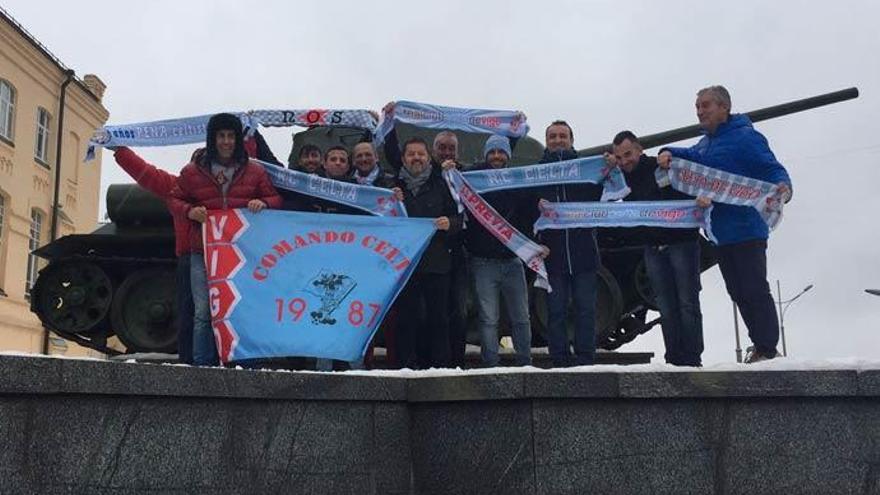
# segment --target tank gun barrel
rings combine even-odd
[[[857,87],[842,90],[793,101],[751,111],[746,113],[752,122],[758,122],[812,109],[856,98],[860,95]],[[651,148],[692,138],[701,135],[701,127],[696,124],[644,136],[639,136],[640,141],[645,149]],[[600,154],[611,150],[611,143],[587,148],[578,151],[579,156],[591,156]]]

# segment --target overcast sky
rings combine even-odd
[[[454,106],[519,109],[527,114],[533,136],[543,142],[543,129],[552,119],[563,118],[572,123],[578,148],[605,143],[623,127],[644,134],[696,123],[693,106],[697,88],[723,83],[732,93],[734,111],[744,111],[853,86],[862,92],[857,100],[757,124],[793,178],[795,194],[782,224],[771,236],[767,265],[772,286],[780,278],[785,298],[813,283],[816,287],[788,309],[785,320],[789,354],[794,358],[856,357],[877,359],[880,346],[880,297],[864,294],[864,288],[880,287],[880,231],[875,214],[880,211],[880,139],[877,122],[880,111],[880,35],[876,30],[880,2],[757,2],[612,1],[604,2],[393,2],[377,1],[287,2],[177,1],[127,2],[6,0],[3,7],[80,76],[95,72],[108,86],[104,99],[112,123],[129,123],[233,110],[320,107],[380,109],[387,100],[406,99]],[[731,305],[716,267],[704,275],[702,296],[707,364],[734,361]],[[137,150],[162,168],[179,172],[193,147]],[[265,133],[277,157],[286,157],[290,149],[290,130],[273,129]],[[110,183],[131,182],[106,153],[102,171],[102,193]],[[622,349],[664,352],[658,329]]]

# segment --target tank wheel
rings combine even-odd
[[[616,329],[622,312],[623,300],[622,294],[617,281],[612,273],[601,265],[597,273],[596,326],[596,344],[602,343],[608,335]],[[546,301],[546,292],[539,289],[532,289],[530,293],[530,300],[533,335],[533,345],[546,345],[546,334],[548,323],[548,317]],[[570,340],[572,340],[574,331],[573,324],[573,318],[570,307],[567,327]]]
[[[656,295],[649,277],[644,259],[643,257],[639,262],[634,272],[634,285],[637,293],[644,303],[649,308],[656,311],[658,308],[656,301]]]
[[[177,328],[176,279],[174,270],[155,268],[148,268],[136,271],[128,275],[119,287],[113,301],[111,312],[111,322],[116,335],[129,351],[140,352],[175,352],[177,341]]]
[[[59,261],[51,264],[41,272],[33,289],[34,305],[33,309],[48,328],[66,333],[87,335],[100,333],[107,329],[107,319],[113,295],[113,284],[107,273],[98,265],[88,262],[73,262]]]

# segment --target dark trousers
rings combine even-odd
[[[412,276],[398,299],[399,317],[396,335],[398,366],[411,368],[448,367],[450,360],[448,304],[450,274],[417,273]]]
[[[719,266],[729,295],[738,307],[748,330],[748,334],[757,351],[767,356],[775,355],[779,336],[779,329],[776,308],[771,295],[766,272],[766,255],[767,241],[757,240],[722,246],[717,248]]]
[[[190,263],[191,256],[186,254],[178,257],[176,273],[177,323],[177,335],[178,359],[180,363],[192,364],[193,360],[193,317],[194,311],[192,294],[191,290]]]
[[[646,247],[644,256],[648,275],[657,298],[657,302],[662,319],[662,330],[665,347],[665,359],[667,363],[682,366],[701,366],[701,355],[704,350],[702,320],[699,297],[700,289],[700,251],[699,242],[693,241],[663,246],[652,246]]]
[[[566,273],[549,273],[549,281],[552,291],[547,294],[548,320],[547,338],[550,356],[554,366],[561,367],[593,364],[595,356],[595,310],[597,291],[597,275],[595,270],[572,274]],[[574,357],[572,358],[567,331],[569,298],[573,302],[574,312]]]
[[[469,258],[463,249],[453,250],[452,265],[449,284],[450,289],[449,304],[450,363],[452,367],[463,367],[465,359],[467,327],[468,323],[467,312],[471,280],[469,272]]]

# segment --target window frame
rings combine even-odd
[[[31,221],[29,226],[28,247],[28,255],[26,273],[25,297],[29,298],[33,287],[36,281],[39,270],[38,261],[38,257],[31,252],[40,247],[44,220],[42,211],[37,208],[31,208]]]
[[[47,167],[49,166],[49,141],[51,129],[51,123],[52,117],[48,110],[43,107],[37,107],[36,114],[35,139],[34,157],[37,162]],[[45,125],[43,122],[43,117],[45,117]],[[42,147],[42,157],[40,153]]]
[[[16,105],[17,91],[15,87],[12,83],[5,79],[0,78],[0,140],[6,142],[11,145],[14,141],[15,133],[15,109]],[[3,98],[3,90],[4,86],[8,91],[8,99]],[[5,135],[3,131],[3,126],[7,127]],[[4,105],[6,109],[4,113]]]

